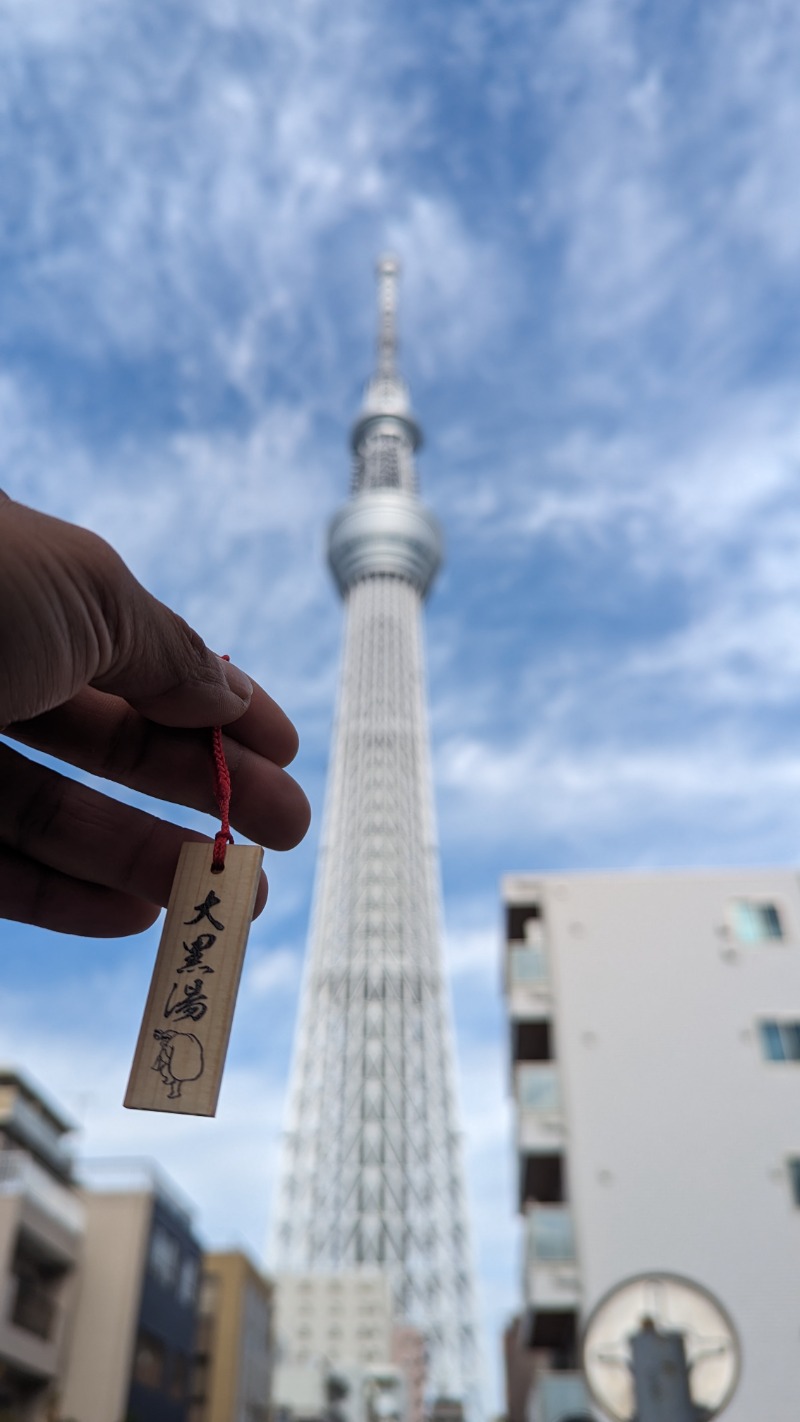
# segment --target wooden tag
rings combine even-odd
[[[211,872],[213,844],[185,843],[181,851],[124,1102],[124,1107],[208,1116],[215,1114],[249,929],[252,919],[263,854],[260,846],[228,846],[222,872]]]

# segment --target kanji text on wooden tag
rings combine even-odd
[[[260,846],[228,846],[222,872],[212,872],[213,844],[185,843],[182,847],[124,1102],[125,1107],[209,1116],[215,1114],[249,929],[251,924],[263,855]]]

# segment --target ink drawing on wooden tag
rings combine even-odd
[[[228,846],[222,871],[213,871],[214,844],[185,843],[181,851],[124,1103],[125,1107],[209,1116],[215,1114],[238,988],[264,852],[257,846]]]

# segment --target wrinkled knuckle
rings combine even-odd
[[[180,615],[174,614],[176,641],[180,643],[175,649],[178,654],[176,661],[180,665],[184,680],[191,680],[203,686],[218,686],[223,679],[223,673],[216,657],[212,655],[202,637]]]
[[[144,815],[138,825],[138,832],[132,835],[121,866],[121,883],[127,893],[136,893],[134,886],[141,881],[143,868],[153,856],[154,846],[157,846],[163,826],[160,820],[150,815]]]
[[[24,853],[35,851],[42,841],[55,834],[62,809],[66,786],[58,779],[46,779],[38,784],[35,794],[31,794],[19,808],[14,829],[14,847]]]
[[[147,762],[154,740],[153,728],[147,720],[131,708],[126,707],[117,721],[105,747],[100,771],[101,775],[111,779],[118,778],[121,773],[130,778],[135,778],[143,765]]]
[[[192,655],[199,659],[205,659],[208,655],[208,648],[199,633],[182,618],[178,616],[177,621],[186,640],[188,648]]]

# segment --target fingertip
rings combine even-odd
[[[297,755],[299,748],[299,734],[293,722],[284,716],[285,724],[281,727],[282,735],[281,756],[277,762],[283,769],[293,762]]]
[[[115,929],[119,936],[133,936],[148,930],[156,923],[162,912],[162,906],[153,904],[140,900],[126,907],[125,913],[115,922]],[[108,930],[104,930],[96,936],[106,936]]]
[[[282,768],[288,766],[296,757],[299,747],[299,735],[295,726],[278,703],[256,682],[253,686],[252,699],[244,714],[232,725],[227,722],[227,728],[235,740]]]
[[[298,785],[299,793],[302,797],[303,804],[300,807],[298,816],[297,837],[295,841],[295,845],[300,843],[307,833],[311,823],[312,817],[312,810],[310,802],[308,798]]]
[[[259,917],[266,905],[268,897],[268,882],[266,874],[262,870],[257,890],[255,904],[253,914],[254,919]]]
[[[287,775],[285,779],[289,782],[283,805],[283,814],[279,822],[271,824],[270,848],[284,852],[293,849],[303,840],[310,826],[312,815],[310,802],[298,783]]]

